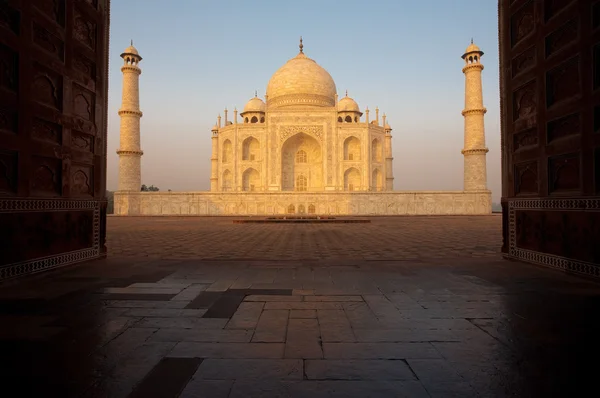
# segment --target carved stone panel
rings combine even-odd
[[[36,63],[34,66],[34,75],[32,81],[33,86],[32,89],[33,98],[38,102],[45,105],[60,111],[62,108],[63,82],[63,77],[58,73]]]
[[[544,19],[547,21],[559,13],[568,6],[571,5],[574,1],[566,0],[544,0]]]
[[[573,114],[553,120],[547,123],[547,142],[550,143],[558,139],[573,135],[579,134],[581,131],[580,114]]]
[[[517,76],[535,66],[536,62],[536,47],[532,46],[517,56],[512,60],[512,75],[513,77]]]
[[[532,128],[514,134],[513,139],[513,145],[515,151],[519,151],[525,149],[529,149],[538,146],[538,132],[536,128]]]
[[[93,122],[95,117],[94,115],[95,107],[95,97],[93,93],[88,90],[77,84],[73,84],[73,89],[72,93],[73,97],[73,107],[72,107],[74,114],[78,116],[87,121]]]
[[[513,101],[513,116],[514,120],[524,120],[535,115],[537,110],[536,95],[536,82],[531,82],[521,87],[514,92],[512,97]]]
[[[62,180],[62,163],[59,159],[36,156],[31,159],[32,166],[31,169],[30,186],[32,194],[41,194],[47,196],[61,196]]]
[[[549,179],[549,189],[550,193],[569,192],[578,191],[581,187],[581,177],[580,172],[581,164],[579,153],[573,153],[559,156],[550,157],[548,161]]]
[[[56,23],[62,27],[66,26],[65,25],[65,0],[32,0],[33,4],[49,19]]]
[[[76,53],[73,58],[73,68],[80,72],[85,76],[93,81],[97,80],[96,79],[96,63],[84,55],[80,53]]]
[[[76,130],[71,130],[71,142],[72,148],[78,150],[86,152],[94,153],[94,149],[95,139],[93,135],[84,133]]]
[[[511,18],[511,42],[513,46],[517,44],[525,38],[534,32],[535,23],[534,16],[534,1],[529,1],[519,9]]]
[[[70,170],[71,175],[70,184],[71,195],[75,197],[91,197],[93,194],[93,166],[76,164],[72,164]]]
[[[580,72],[579,57],[573,57],[559,66],[547,72],[546,77],[546,104],[549,108],[558,102],[570,99],[579,94],[581,89]]]
[[[74,22],[73,35],[77,40],[91,49],[95,49],[97,40],[97,28],[95,23],[89,19],[76,9],[75,8],[74,18]]]
[[[34,43],[55,57],[62,62],[64,62],[64,42],[58,37],[40,25],[34,22],[33,25],[33,39]]]
[[[62,126],[58,124],[54,123],[38,118],[33,118],[32,123],[32,127],[31,134],[32,138],[38,140],[52,143],[57,144],[62,144]]]
[[[545,40],[545,53],[546,57],[548,57],[568,46],[574,43],[578,35],[578,24],[577,20],[570,20],[564,25],[548,36]]]
[[[527,194],[525,195],[539,194],[538,170],[538,166],[537,162],[528,162],[521,164],[515,165],[514,175],[515,181],[515,193],[518,195]]]

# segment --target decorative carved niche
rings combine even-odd
[[[549,189],[550,193],[565,191],[571,192],[579,190],[581,185],[580,178],[580,158],[579,153],[568,154],[548,158],[548,167]]]
[[[42,66],[36,63],[35,62],[34,67],[33,85],[32,90],[33,98],[40,103],[60,111],[62,110],[63,80],[61,75]]]
[[[0,195],[11,194],[16,193],[17,185],[17,169],[18,165],[17,163],[18,155],[16,151],[0,150]]]
[[[76,130],[71,130],[71,145],[74,149],[87,152],[94,153],[94,136],[89,134],[84,133]]]
[[[534,31],[535,27],[534,5],[533,1],[529,1],[524,5],[511,17],[510,22],[511,41],[511,45],[514,46]]]
[[[71,196],[77,197],[88,196],[93,196],[93,166],[84,165],[76,164],[72,164],[70,169],[71,171],[70,186],[70,190]]]
[[[7,108],[0,108],[0,132],[4,132],[18,134],[18,114],[16,110]]]
[[[61,167],[62,163],[60,159],[34,156],[32,157],[31,168],[30,187],[33,194],[43,196],[60,196],[62,189],[62,172]]]
[[[19,11],[15,9],[8,5],[6,1],[2,1],[0,4],[0,27],[13,32],[14,34],[19,35],[20,31],[20,15]]]
[[[523,120],[533,116],[535,116],[537,110],[536,97],[536,82],[531,82],[513,92],[513,120]]]
[[[87,77],[95,81],[96,79],[96,64],[91,60],[76,51],[75,50],[73,60],[73,65],[75,69],[82,73]]]
[[[537,162],[529,162],[525,163],[514,165],[514,167],[515,195],[524,195],[538,194],[539,190],[539,185],[538,166]]]
[[[545,42],[545,53],[546,57],[548,57],[568,46],[570,44],[575,43],[578,36],[578,21],[574,19],[567,22],[561,27],[546,37]]]
[[[73,110],[74,114],[80,117],[85,120],[93,122],[94,121],[95,105],[95,94],[77,84],[73,84],[73,88],[72,92],[73,98]]]
[[[579,114],[573,114],[557,119],[548,122],[547,127],[547,142],[550,143],[558,139],[573,135],[580,134],[581,132],[581,123]]]
[[[513,135],[513,146],[515,152],[521,150],[534,148],[538,146],[538,132],[536,128],[531,128],[526,130],[518,132]]]
[[[579,57],[577,56],[568,60],[557,67],[551,70],[546,73],[546,104],[548,108],[559,102],[573,98],[581,92],[579,66]]]
[[[16,93],[18,89],[18,54],[7,46],[0,44],[0,88]]]
[[[64,62],[64,43],[61,39],[44,28],[38,24],[34,22],[33,25],[33,42],[37,45],[50,53],[62,62]]]
[[[96,46],[97,38],[97,27],[95,23],[87,19],[87,17],[83,16],[79,11],[75,10],[74,15],[74,27],[73,32],[74,38],[84,44],[88,47],[95,50]]]
[[[61,125],[37,118],[33,118],[32,122],[32,126],[31,135],[34,139],[42,141],[49,142],[61,145],[62,143],[62,127]]]
[[[547,21],[557,14],[563,9],[569,5],[573,3],[573,1],[565,0],[544,0],[544,17],[546,21]]]
[[[58,24],[62,27],[66,26],[65,25],[65,0],[35,0],[34,5],[44,14],[50,19]]]
[[[533,67],[536,63],[536,49],[534,45],[514,58],[511,63],[512,68],[512,77],[517,76],[523,72],[528,70]]]

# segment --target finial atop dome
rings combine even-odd
[[[471,38],[471,44],[473,44],[473,38]]]
[[[299,45],[300,53],[303,53],[303,40],[301,35],[300,38],[300,43]]]
[[[255,90],[255,99],[257,96],[257,90]]]
[[[348,97],[348,91],[346,88],[345,92],[345,96]]]

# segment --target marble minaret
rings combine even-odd
[[[140,191],[141,187],[141,157],[143,153],[140,147],[140,119],[142,116],[139,105],[139,77],[142,71],[139,67],[139,63],[142,59],[135,47],[132,45],[125,49],[121,56],[124,60],[124,64],[121,69],[123,74],[122,105],[118,113],[121,119],[120,130],[120,146],[116,153],[119,155],[119,178],[118,191]]]
[[[392,141],[392,129],[388,123],[384,121],[385,141],[385,166],[386,174],[385,191],[392,191],[394,182],[393,169]]]
[[[461,71],[465,74],[465,107],[461,114],[464,116],[464,149],[461,151],[464,156],[464,191],[487,190],[486,161],[486,154],[488,150],[485,145],[484,115],[487,111],[483,104],[481,73],[484,68],[481,62],[481,57],[484,53],[471,40],[471,44],[467,48],[465,52],[462,56],[466,64]]]
[[[214,192],[218,190],[218,133],[219,129],[216,124],[211,130],[212,136],[211,140],[212,142],[211,165],[210,190]]]

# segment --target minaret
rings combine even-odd
[[[219,190],[218,187],[218,132],[219,128],[216,124],[211,130],[212,134],[211,142],[212,142],[211,168],[210,186],[210,190],[214,192]]]
[[[484,67],[481,61],[481,57],[484,53],[471,40],[471,44],[467,48],[465,52],[462,56],[466,64],[461,71],[465,74],[465,108],[462,112],[464,119],[464,149],[461,151],[464,156],[464,191],[483,190],[487,190],[486,163],[486,154],[488,150],[485,145],[484,115],[487,111],[483,104],[481,73]]]
[[[393,172],[393,166],[392,143],[392,129],[388,123],[384,120],[385,142],[385,169],[386,173],[385,190],[388,191],[393,191],[393,183],[394,179]]]
[[[122,105],[118,113],[121,119],[120,130],[120,146],[116,153],[119,155],[119,178],[118,191],[141,191],[141,157],[143,153],[140,147],[140,119],[142,116],[139,105],[139,78],[141,71],[138,65],[142,58],[131,41],[131,45],[120,55],[124,60],[124,64],[121,69],[123,74]]]

